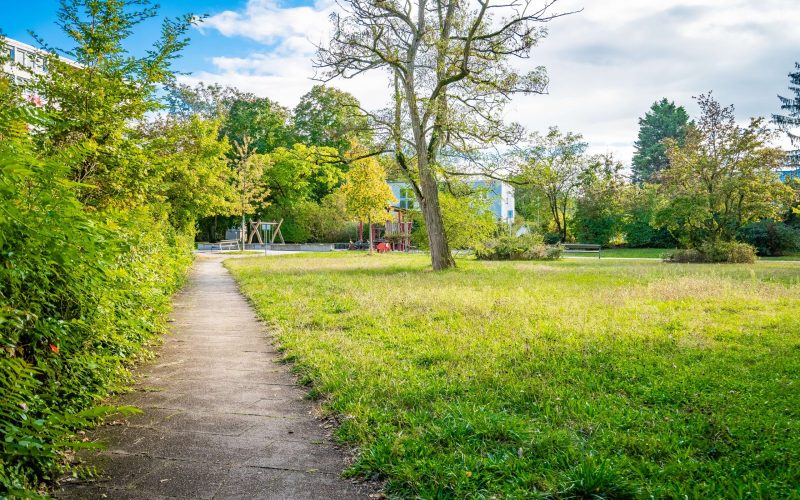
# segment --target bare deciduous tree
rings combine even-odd
[[[522,74],[510,65],[512,58],[528,58],[532,49],[546,33],[542,24],[566,14],[550,13],[555,0],[545,0],[538,7],[530,0],[350,0],[342,8],[345,13],[331,16],[334,30],[329,45],[319,48],[317,61],[318,78],[326,81],[339,77],[349,78],[374,70],[387,70],[394,88],[393,107],[370,115],[376,127],[383,135],[386,151],[391,152],[415,191],[427,226],[433,268],[437,270],[455,266],[443,228],[438,194],[437,163],[443,150],[470,152],[496,143],[514,143],[522,136],[520,125],[503,123],[502,116],[504,106],[514,94],[543,93],[548,81],[543,67]]]

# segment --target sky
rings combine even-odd
[[[533,52],[531,60],[516,63],[521,70],[540,65],[546,66],[550,81],[547,95],[517,96],[507,108],[507,119],[521,123],[530,131],[542,131],[553,125],[583,134],[593,153],[613,152],[622,162],[629,164],[640,118],[653,102],[664,97],[686,107],[692,117],[698,112],[692,97],[710,90],[723,105],[733,104],[741,122],[752,116],[768,116],[779,111],[777,95],[788,94],[788,74],[800,59],[800,0],[559,0],[553,8],[562,11],[580,11],[547,24],[549,34]],[[192,33],[192,42],[176,65],[184,82],[214,82],[234,86],[292,107],[314,85],[312,61],[316,44],[326,41],[329,31],[328,15],[337,7],[333,0],[300,1],[254,0],[161,0],[161,15],[174,16],[189,12],[209,15]],[[69,45],[55,24],[58,0],[30,0],[6,4],[0,11],[0,28],[6,36],[32,44],[31,29],[55,46]],[[382,72],[353,80],[335,80],[332,84],[354,94],[369,109],[387,105],[387,76]],[[133,50],[141,50],[158,35],[158,21],[143,24],[131,41]]]

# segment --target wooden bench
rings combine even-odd
[[[600,258],[601,250],[602,249],[601,245],[595,244],[587,244],[567,243],[563,243],[563,248],[564,252],[579,253],[598,253],[598,259]]]
[[[239,240],[221,240],[214,245],[217,245],[219,252],[225,249],[232,250],[239,250]]]

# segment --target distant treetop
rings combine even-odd
[[[665,98],[654,103],[644,117],[639,119],[640,128],[637,140],[634,145],[636,149],[632,163],[633,182],[640,183],[657,181],[657,174],[669,165],[664,139],[675,139],[681,146],[684,141],[689,117],[684,107],[675,105],[675,103]]]

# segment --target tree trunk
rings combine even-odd
[[[369,255],[373,255],[373,229],[371,221],[371,216],[368,220],[369,243]]]
[[[561,218],[559,214],[558,201],[556,197],[550,197],[548,194],[548,203],[556,226],[556,230],[562,243],[564,239],[562,231]]]
[[[424,197],[420,202],[428,233],[429,246],[431,255],[432,266],[435,271],[455,267],[455,262],[452,256],[445,233],[438,195],[438,186],[431,172],[427,167],[420,169],[420,189]]]

